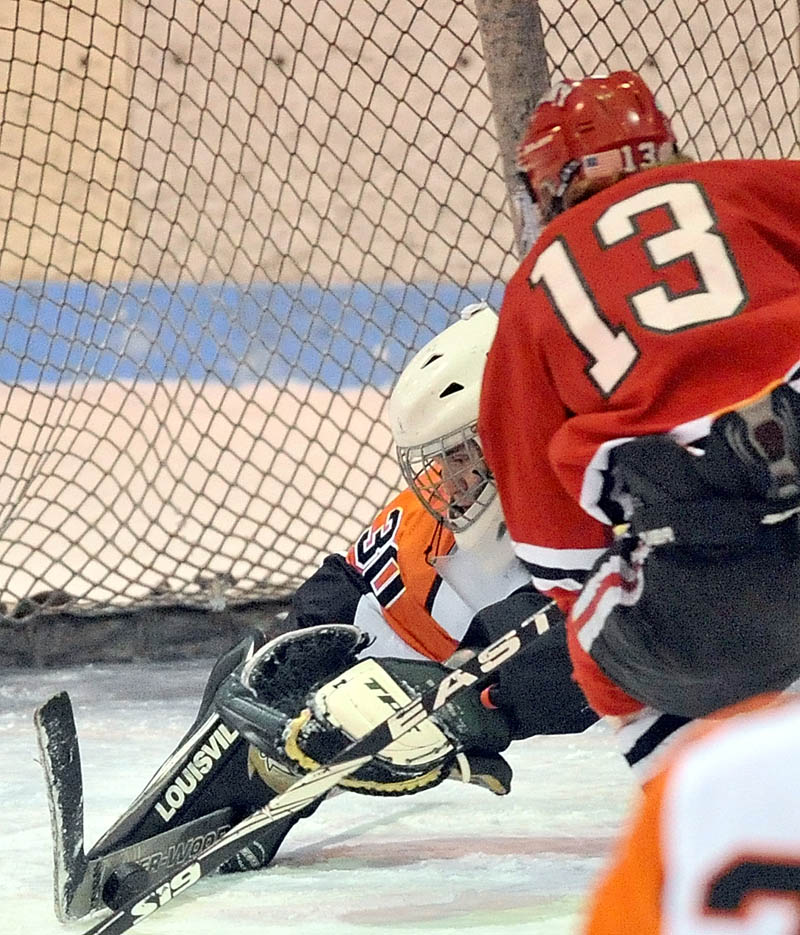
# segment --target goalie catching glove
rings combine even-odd
[[[260,751],[264,771],[287,770],[297,777],[327,762],[421,692],[439,683],[449,670],[436,662],[389,658],[356,660],[369,641],[354,625],[325,625],[294,631],[269,644],[224,680],[214,702],[223,722],[236,729]],[[512,735],[503,713],[483,707],[478,692],[466,691],[448,703],[340,784],[345,788],[365,794],[393,796],[414,793],[432,787],[449,777],[484,786],[499,795],[510,791],[511,769],[499,753],[509,745]]]

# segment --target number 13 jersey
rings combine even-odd
[[[618,519],[609,508],[606,471],[612,447],[636,436],[668,433],[685,445],[705,436],[716,413],[793,376],[800,358],[800,161],[743,160],[669,165],[638,173],[574,206],[550,222],[506,288],[497,334],[489,355],[482,390],[479,433],[496,478],[515,551],[530,567],[537,588],[568,604],[611,537],[611,527]]]

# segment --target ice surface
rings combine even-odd
[[[413,797],[380,800],[352,794],[338,795],[293,829],[272,867],[266,871],[202,880],[184,897],[136,927],[137,935],[270,935],[428,935],[523,933],[527,935],[561,935],[578,931],[584,895],[606,856],[636,787],[607,730],[601,724],[578,736],[533,739],[513,745],[507,756],[515,769],[514,791],[505,798],[452,782]],[[190,663],[77,667],[54,670],[4,670],[0,676],[0,931],[9,935],[51,935],[83,932],[97,917],[61,926],[52,914],[52,876],[48,813],[32,724],[32,709],[58,690],[71,692],[83,759],[87,845],[97,839],[149,779],[194,718],[210,661]]]

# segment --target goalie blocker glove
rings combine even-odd
[[[299,630],[270,644],[222,682],[214,702],[223,721],[243,734],[260,752],[265,763],[276,762],[297,776],[317,768],[425,690],[439,683],[449,670],[436,662],[389,658],[356,660],[369,641],[355,626],[334,624]],[[511,768],[499,754],[511,742],[511,731],[504,713],[484,707],[477,692],[464,692],[383,751],[375,760],[341,782],[342,787],[364,794],[391,796],[409,794],[431,788],[450,776],[481,785],[500,795],[510,791]]]
[[[497,681],[483,693],[485,703],[499,707],[510,726],[512,740],[522,740],[534,735],[580,733],[597,721],[599,717],[588,704],[583,693],[572,677],[572,666],[567,645],[565,618],[555,604],[529,585],[517,590],[502,600],[484,608],[475,615],[461,645],[481,648],[491,643],[508,630],[535,616],[539,636],[497,673]]]

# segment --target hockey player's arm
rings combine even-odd
[[[505,599],[486,607],[475,616],[461,646],[483,647],[509,628],[534,614],[545,610],[548,627],[525,653],[500,672],[498,680],[483,697],[499,707],[509,722],[514,740],[540,734],[561,734],[581,732],[599,720],[574,679],[567,645],[565,618],[555,605],[529,586],[518,590]],[[643,784],[653,775],[665,753],[692,723],[692,719],[645,708],[625,720],[614,719],[615,742],[639,782]]]
[[[563,617],[555,606],[550,606],[547,612],[549,626],[520,660],[505,668],[501,681],[491,689],[491,699],[509,719],[514,740],[540,734],[572,733],[582,731],[597,720],[574,681],[566,643],[566,634]],[[332,623],[353,623],[362,598],[372,596],[368,583],[342,556],[332,555],[327,558],[315,574],[297,590],[293,604],[293,612],[298,627],[316,626]],[[513,626],[544,609],[550,602],[530,585],[477,612],[461,644],[464,649],[477,650],[486,646]]]
[[[392,615],[383,607],[366,577],[342,555],[329,555],[317,571],[299,587],[293,598],[291,610],[283,628],[284,631],[341,623],[355,626],[372,638],[362,655],[390,655],[418,658],[437,657],[428,650],[431,637],[429,630],[436,629],[423,609],[412,606],[409,600],[398,600],[391,609]],[[452,650],[449,648],[437,658],[444,658]]]
[[[579,503],[583,482],[583,466],[591,457],[592,451],[576,448],[575,438],[565,430],[573,415],[566,409],[555,384],[541,332],[543,317],[536,314],[535,300],[523,265],[506,288],[497,331],[486,363],[480,397],[479,432],[488,464],[494,475],[515,553],[528,569],[536,589],[556,601],[565,612],[578,594],[592,566],[611,541],[611,531],[587,513]]]
[[[598,719],[587,703],[581,691],[572,678],[572,668],[567,647],[564,616],[555,605],[530,585],[477,612],[461,645],[465,647],[481,647],[487,645],[503,633],[534,615],[540,614],[542,622],[537,626],[540,635],[520,657],[503,668],[496,683],[484,695],[485,702],[498,707],[510,723],[513,740],[523,739],[534,735],[571,733],[583,731]]]
[[[385,559],[395,555],[397,549],[396,538],[404,512],[400,504],[401,494],[380,511],[372,522],[345,553],[328,555],[314,574],[299,587],[293,596],[289,622],[294,624],[293,629],[338,623],[356,626],[371,633],[370,620],[382,618],[381,605],[376,596],[375,570],[386,565]]]
[[[353,624],[356,618],[359,603],[364,595],[370,594],[370,587],[357,570],[350,565],[342,555],[332,554],[327,556],[315,573],[298,587],[293,597],[288,622],[290,630],[333,623]]]
[[[498,680],[483,696],[499,707],[509,723],[515,740],[539,734],[561,734],[581,732],[599,719],[574,680],[567,646],[564,614],[531,586],[518,590],[504,600],[488,606],[476,614],[462,642],[462,648],[486,646],[504,632],[504,627],[511,627],[534,614],[545,611],[548,626],[525,654],[501,670]],[[643,784],[653,775],[665,753],[694,721],[689,718],[666,714],[646,707],[624,721],[614,719],[616,744],[639,782]]]
[[[357,539],[346,555],[330,555],[313,575],[296,591],[287,628],[295,629],[337,623],[353,624],[374,639],[363,655],[443,660],[451,655],[458,644],[447,628],[435,620],[427,604],[440,583],[436,569],[427,559],[425,550],[433,537],[440,535],[442,548],[447,552],[449,532],[439,533],[436,522],[417,500],[414,492],[407,488],[391,501]]]

